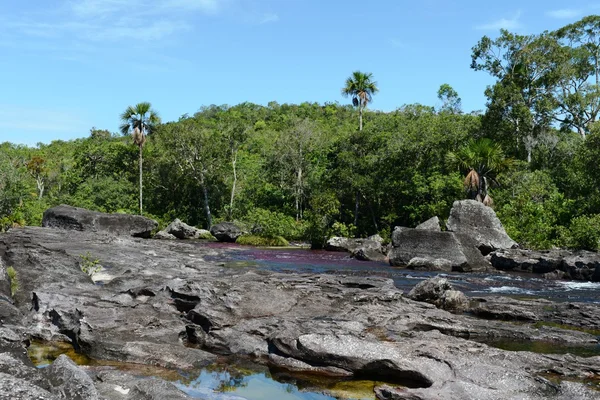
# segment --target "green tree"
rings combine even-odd
[[[447,156],[448,163],[468,171],[464,180],[464,184],[470,198],[471,198],[490,206],[494,205],[492,199],[489,195],[488,191],[491,184],[498,184],[496,177],[498,173],[507,169],[511,165],[511,160],[506,158],[501,147],[488,138],[482,138],[477,140],[471,140],[466,146],[455,152],[449,152]]]
[[[448,84],[446,83],[441,85],[437,92],[438,98],[442,103],[440,110],[442,112],[448,112],[454,114],[459,114],[462,112],[462,108],[461,99],[456,91]]]
[[[146,141],[146,135],[152,131],[160,122],[160,119],[157,112],[153,110],[149,102],[143,102],[132,106],[128,106],[126,110],[122,113],[120,118],[122,123],[120,127],[121,132],[125,135],[131,133],[134,144],[138,146],[139,150],[139,210],[141,215],[143,211],[143,166],[143,147]]]
[[[363,127],[363,111],[372,100],[372,96],[378,92],[377,82],[372,80],[374,74],[370,73],[364,73],[360,71],[354,71],[350,77],[346,80],[345,85],[341,90],[343,97],[351,97],[353,105],[359,109],[359,130],[362,131]]]

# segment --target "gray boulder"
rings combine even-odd
[[[94,385],[93,381],[87,373],[81,369],[67,356],[61,355],[44,371],[53,387],[51,391],[57,394],[63,394],[69,399],[95,400],[100,398]]]
[[[417,301],[427,302],[445,310],[453,312],[463,312],[469,308],[469,300],[462,292],[455,290],[446,278],[437,277],[422,281],[417,285],[408,293],[407,297]]]
[[[327,242],[325,246],[325,250],[332,251],[349,252],[355,259],[366,261],[385,261],[386,257],[382,249],[382,243],[383,239],[378,235],[373,235],[366,239],[356,238],[332,237]]]
[[[393,237],[393,247],[388,256],[390,264],[394,266],[410,266],[415,269],[433,270],[437,267],[445,271],[459,271],[463,272],[474,271],[481,271],[487,269],[489,263],[484,258],[467,238],[448,232],[442,232],[404,228],[394,230]]]
[[[447,224],[448,230],[454,232],[473,238],[476,242],[479,249],[485,256],[495,249],[504,249],[515,248],[519,245],[509,237],[503,227],[492,208],[473,200],[463,200],[461,201],[454,201]]]
[[[196,228],[185,223],[178,219],[176,219],[168,225],[164,230],[165,232],[174,236],[179,239],[189,239],[210,238],[211,234],[209,231],[201,229]]]
[[[237,238],[243,235],[244,231],[239,227],[235,224],[231,222],[223,222],[218,224],[214,225],[210,228],[210,232],[218,241],[223,242],[236,242]]]
[[[193,399],[180,390],[173,384],[164,380],[155,378],[142,379],[137,383],[135,385],[129,394],[127,400],[162,400],[166,399],[173,400],[178,400]]]
[[[436,216],[433,217],[418,225],[417,225],[415,229],[422,230],[441,231],[440,222],[438,217]]]
[[[103,232],[115,235],[149,238],[152,231],[158,226],[157,222],[151,219],[141,216],[125,214],[111,214],[103,213],[66,205],[59,205],[45,211],[43,215],[42,226],[52,228],[83,231]]]

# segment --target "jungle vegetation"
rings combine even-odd
[[[342,93],[351,99],[350,104],[328,103],[211,105],[202,107],[193,115],[183,115],[179,120],[162,123],[148,102],[128,107],[121,116],[121,132],[92,128],[86,138],[28,146],[0,143],[0,230],[17,225],[40,225],[43,210],[61,203],[107,212],[141,213],[166,224],[177,217],[196,226],[208,227],[217,221],[234,220],[261,227],[261,234],[293,240],[310,240],[317,246],[331,235],[362,236],[378,233],[388,238],[395,225],[414,226],[435,215],[446,219],[455,199],[474,198],[494,208],[510,235],[522,245],[533,248],[567,247],[597,250],[600,237],[600,101],[600,16],[590,16],[560,29],[535,35],[520,35],[503,30],[497,38],[484,37],[473,47],[471,69],[494,76],[495,83],[484,90],[488,100],[484,112],[462,112],[460,95],[446,82],[439,87],[439,105],[405,104],[390,113],[370,110],[380,89],[371,73],[356,71],[340,83]]]

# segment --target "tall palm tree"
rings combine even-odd
[[[146,135],[152,131],[156,125],[160,123],[160,119],[157,112],[153,110],[149,102],[143,102],[132,106],[128,106],[126,110],[121,114],[120,118],[122,123],[119,128],[124,135],[131,133],[134,144],[139,147],[139,207],[141,216],[143,209],[142,203],[143,195],[143,180],[142,176],[143,154],[143,147],[146,141]]]
[[[502,172],[509,168],[512,163],[511,159],[506,158],[500,145],[487,138],[483,138],[476,140],[470,140],[468,144],[456,152],[450,152],[447,156],[447,160],[449,164],[460,168],[467,171],[464,183],[465,188],[470,198],[481,202],[488,206],[493,206],[493,201],[488,192],[488,188],[493,184],[498,185],[496,177],[498,173]]]
[[[377,82],[372,80],[374,74],[370,73],[364,73],[356,70],[346,81],[345,85],[341,90],[343,97],[351,97],[353,105],[359,108],[359,130],[362,131],[363,125],[363,110],[372,100],[372,96],[378,92]]]

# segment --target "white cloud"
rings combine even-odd
[[[582,11],[577,9],[559,9],[557,10],[547,11],[546,15],[552,18],[559,19],[568,19],[575,18],[581,15],[582,15]]]
[[[521,25],[519,21],[521,14],[519,10],[513,18],[508,19],[506,18],[502,18],[495,21],[489,23],[476,26],[476,29],[481,30],[501,30],[499,29],[513,30],[519,28]]]
[[[278,15],[274,13],[266,13],[262,18],[259,23],[262,24],[276,22],[280,19]]]

